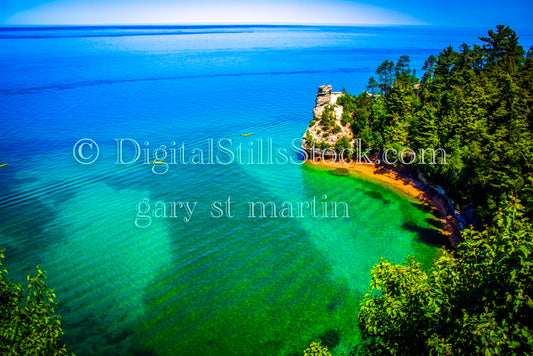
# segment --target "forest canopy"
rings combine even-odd
[[[447,153],[447,165],[417,164],[415,170],[443,187],[459,208],[475,211],[482,222],[462,233],[463,242],[456,250],[444,252],[429,270],[423,270],[414,257],[409,257],[402,265],[383,260],[372,270],[371,289],[362,302],[359,319],[364,341],[356,351],[366,355],[518,355],[533,354],[533,286],[531,254],[533,250],[533,228],[530,222],[533,208],[532,170],[533,150],[532,124],[533,84],[533,47],[526,53],[519,43],[516,33],[508,27],[500,25],[486,37],[480,37],[482,45],[463,45],[457,50],[449,46],[436,56],[430,56],[425,63],[423,76],[419,82],[409,65],[409,57],[403,55],[396,63],[387,60],[377,68],[377,79],[370,78],[367,91],[357,96],[345,95],[338,101],[345,109],[343,120],[350,122],[355,134],[363,139],[377,153],[387,148],[444,148]]]
[[[375,152],[382,152],[390,147],[399,152],[406,147],[414,150],[443,148],[446,152],[447,164],[428,164],[422,161],[413,166],[417,173],[421,173],[433,183],[441,185],[461,210],[475,209],[475,215],[481,219],[479,225],[490,222],[508,193],[520,199],[526,210],[526,215],[531,217],[533,209],[533,138],[532,134],[533,76],[533,47],[525,52],[515,32],[508,27],[499,24],[495,31],[490,30],[487,37],[480,37],[482,44],[462,45],[457,50],[449,46],[437,55],[431,55],[425,62],[423,75],[419,81],[410,65],[409,56],[402,56],[395,62],[386,60],[376,69],[377,78],[370,78],[366,91],[357,96],[346,94],[338,99],[338,103],[344,107],[343,123],[349,122],[355,136]]]

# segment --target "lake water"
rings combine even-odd
[[[434,243],[434,217],[418,204],[387,188],[349,176],[341,171],[329,172],[301,165],[301,155],[296,148],[311,119],[317,86],[331,83],[336,91],[361,92],[380,62],[408,54],[418,71],[426,58],[448,46],[475,42],[486,30],[415,27],[340,27],[207,26],[201,27],[129,27],[5,28],[0,30],[0,162],[9,165],[0,169],[0,247],[5,248],[10,275],[19,281],[38,264],[47,272],[48,284],[56,291],[67,347],[78,355],[107,354],[218,355],[298,355],[314,340],[321,340],[337,353],[348,350],[359,339],[356,325],[358,305],[369,287],[371,267],[383,257],[399,263],[410,254],[427,264],[436,256],[438,243]],[[277,217],[249,216],[252,202],[271,202],[277,206]],[[164,157],[153,153],[164,144],[168,166],[148,164]],[[335,202],[340,204],[337,218],[330,216]],[[84,164],[94,156],[97,144],[99,156],[92,164]],[[73,147],[80,139],[92,139],[84,145]],[[294,210],[291,218],[286,209],[291,203]],[[122,156],[116,151],[122,139]]]

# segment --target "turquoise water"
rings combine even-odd
[[[298,355],[311,341],[320,339],[338,354],[357,342],[356,316],[359,303],[369,285],[371,268],[382,257],[399,262],[412,253],[427,265],[434,258],[440,242],[436,237],[434,216],[417,204],[387,188],[352,177],[341,171],[325,171],[301,165],[301,154],[294,149],[310,121],[317,85],[333,83],[335,90],[361,91],[379,62],[407,53],[419,69],[427,56],[449,45],[475,41],[479,31],[415,28],[232,27],[0,29],[0,134],[0,163],[10,164],[0,170],[0,204],[2,211],[0,246],[5,248],[10,275],[20,280],[39,263],[47,273],[49,285],[56,290],[68,348],[78,355],[105,354],[218,355]],[[163,175],[152,172],[163,167],[143,163],[143,157],[133,164],[117,164],[117,139],[134,139],[142,149],[149,149],[149,162],[156,159],[152,154],[161,144],[176,151],[183,143],[187,159],[204,154],[204,164],[173,163]],[[99,145],[99,158],[92,164],[82,165],[72,155],[75,142],[88,137]],[[210,141],[243,150],[243,160],[233,159],[220,148],[214,150],[226,164],[209,164]],[[272,202],[278,209],[275,217],[250,217],[249,202]],[[309,209],[285,218],[278,210],[290,203],[296,208],[314,200],[318,205],[315,218]],[[350,216],[327,217],[322,204],[335,204],[345,202]],[[273,152],[281,162],[259,164],[261,148]],[[222,208],[229,197],[232,215],[219,217],[213,203]],[[124,161],[132,160],[134,149],[126,144]]]

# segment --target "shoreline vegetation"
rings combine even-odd
[[[350,355],[533,355],[533,252],[533,156],[533,46],[527,51],[520,45],[515,31],[504,25],[499,25],[485,37],[478,37],[483,44],[461,45],[457,51],[451,46],[426,60],[421,79],[410,66],[409,56],[401,56],[397,62],[386,60],[376,69],[377,79],[370,78],[366,91],[356,96],[343,92],[332,92],[332,86],[319,86],[312,120],[302,139],[302,147],[311,160],[306,163],[325,169],[345,169],[363,178],[373,180],[428,203],[444,216],[454,249],[444,249],[428,270],[424,270],[414,256],[407,257],[404,262],[382,260],[372,268],[369,291],[363,298],[358,315],[358,326],[361,331],[361,340]],[[326,346],[314,341],[303,355],[330,354]],[[387,158],[390,151],[395,152],[394,163]],[[424,152],[434,152],[432,157],[424,156]],[[436,151],[445,152],[439,158]]]

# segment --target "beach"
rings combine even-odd
[[[374,163],[369,163],[344,162],[329,160],[307,160],[305,164],[321,169],[332,170],[345,169],[358,178],[376,183],[386,187],[398,193],[407,198],[427,205],[434,209],[437,217],[443,224],[442,233],[447,236],[452,246],[455,247],[461,242],[460,233],[461,229],[458,224],[454,208],[447,200],[446,198],[425,183],[420,180],[403,173],[398,172],[389,167],[378,166]]]

